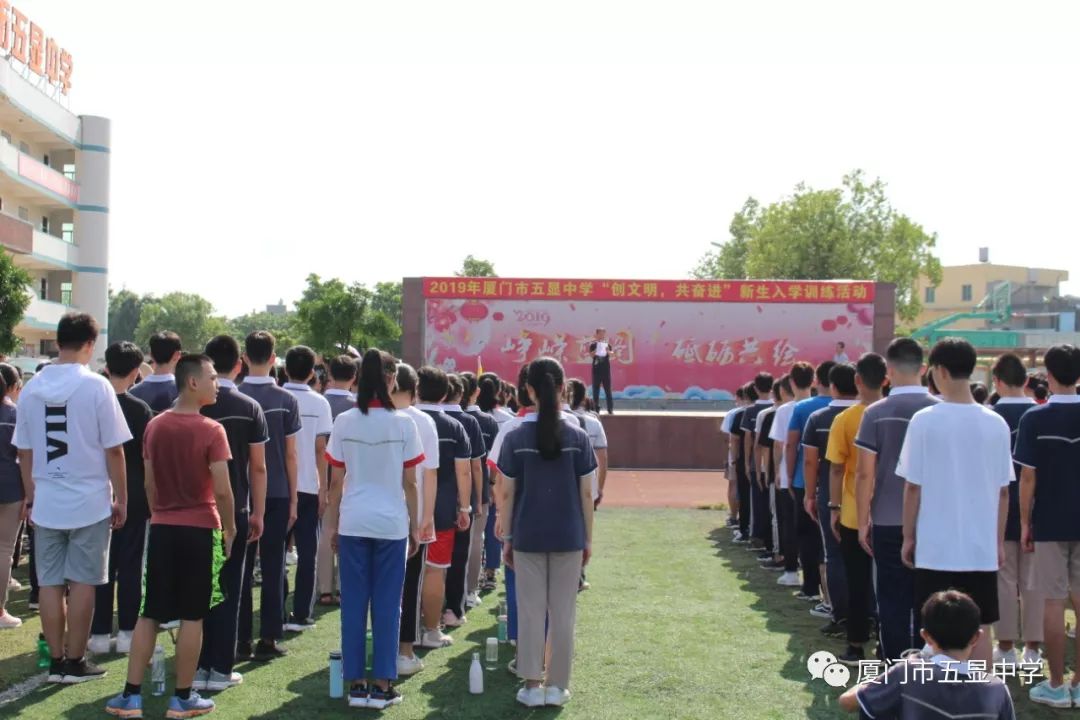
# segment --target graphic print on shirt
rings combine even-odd
[[[67,405],[45,405],[45,418],[47,445],[47,463],[51,464],[56,460],[64,457],[68,454],[67,431]]]

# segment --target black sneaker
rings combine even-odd
[[[369,698],[367,707],[380,710],[384,709],[391,706],[401,704],[403,697],[392,684],[388,684],[388,688],[384,691],[373,685],[370,689]]]
[[[758,559],[762,561],[769,560],[773,559],[773,552],[766,550],[762,550],[758,555]]]
[[[66,664],[67,663],[66,659],[59,659],[61,660],[52,659],[50,662],[50,667],[46,682],[57,684],[62,683],[65,672]]]
[[[288,656],[288,651],[276,644],[276,642],[267,643],[260,640],[255,647],[253,659],[257,662],[268,662],[272,660],[282,658]]]
[[[836,659],[841,663],[850,667],[858,667],[861,662],[866,660],[864,648],[849,645],[846,652]]]
[[[250,642],[241,642],[237,644],[236,657],[236,662],[248,662],[252,659],[253,653],[253,648]]]
[[[827,637],[845,637],[847,632],[846,621],[843,620],[839,621],[831,621],[820,628],[820,632]]]
[[[104,678],[108,674],[106,670],[95,665],[85,659],[77,661],[69,660],[65,663],[62,683],[68,685],[79,684]]]

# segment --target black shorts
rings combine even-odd
[[[197,621],[205,619],[211,607],[224,600],[224,584],[220,575],[225,561],[223,536],[220,530],[183,526],[151,524],[149,535],[142,616],[163,623],[178,620]]]
[[[914,594],[916,611],[920,613],[925,602],[935,593],[948,590],[957,590],[969,595],[980,609],[982,625],[990,625],[1000,620],[998,600],[997,571],[979,572],[937,571],[916,568],[914,572]]]

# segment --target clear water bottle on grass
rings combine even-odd
[[[164,696],[166,688],[166,673],[164,649],[161,645],[157,645],[154,650],[152,661],[151,673],[152,695],[157,696]]]

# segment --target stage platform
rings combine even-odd
[[[709,410],[695,411],[651,411],[635,410],[619,411],[614,415],[603,414],[601,418],[608,438],[610,467],[621,469],[653,469],[718,470],[727,462],[727,436],[719,431],[726,412]]]

